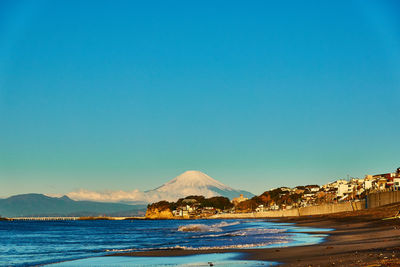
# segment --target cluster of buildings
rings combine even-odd
[[[231,201],[234,206],[235,206],[241,202],[248,200],[249,199],[243,196],[245,195],[241,194],[240,195],[240,196],[236,198],[233,198],[232,201]]]
[[[282,187],[270,191],[279,190],[279,195],[275,201],[270,201],[266,204],[260,205],[254,210],[257,212],[273,210],[289,209],[323,204],[332,203],[362,199],[369,193],[384,191],[391,191],[400,190],[400,168],[397,168],[396,172],[371,175],[367,175],[363,178],[342,179],[320,186],[316,185],[298,186],[294,188]],[[236,206],[241,202],[245,201],[248,199],[241,196],[232,200],[233,204]]]
[[[203,207],[201,208],[195,205],[183,205],[185,206],[181,206],[176,209],[172,211],[173,216],[175,217],[188,218],[207,217],[220,212],[222,211],[213,207]]]
[[[332,183],[327,184],[323,186],[324,190],[336,193],[336,200],[341,201],[363,198],[367,193],[383,191],[396,190],[400,190],[400,167],[395,172],[391,173],[387,173],[371,175],[367,175],[363,178],[352,178],[349,180],[338,180]]]
[[[221,210],[215,207],[202,206],[200,202],[199,203],[196,199],[192,199],[188,198],[190,199],[184,199],[181,204],[173,210],[172,209],[172,213],[174,217],[185,218],[192,218],[207,217],[217,213],[221,212]]]

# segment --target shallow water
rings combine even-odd
[[[188,267],[193,266],[211,266],[228,267],[238,267],[261,266],[273,266],[277,264],[273,262],[241,260],[239,257],[240,253],[224,253],[218,254],[212,253],[214,254],[206,254],[186,256],[176,257],[101,257],[97,257],[79,260],[54,264],[58,267],[77,266],[135,266],[146,267],[155,266],[159,267],[170,266]]]
[[[33,265],[43,264],[102,256],[116,252],[138,251],[175,248],[200,250],[231,248],[278,247],[320,243],[326,235],[302,233],[306,231],[310,232],[314,229],[298,227],[292,224],[285,224],[263,220],[251,220],[241,219],[239,220],[159,220],[149,221],[145,220],[127,221],[32,221],[28,222],[18,221],[0,221],[0,266]]]

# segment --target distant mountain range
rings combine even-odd
[[[97,216],[101,215],[112,216],[132,216],[143,215],[146,209],[146,205],[132,205],[116,203],[107,203],[87,201],[75,201],[66,196],[65,196],[59,198],[46,196],[42,194],[25,194],[21,195],[17,195],[4,199],[0,199],[0,216],[7,217],[51,216]]]
[[[172,201],[176,201],[181,198],[191,195],[201,195],[206,197],[221,196],[227,197],[231,199],[242,194],[246,197],[252,197],[255,195],[247,191],[234,189],[219,182],[206,174],[199,171],[186,171],[163,185],[155,189],[143,192],[138,190],[128,191],[119,191],[95,192],[87,190],[81,190],[66,194],[71,198],[77,200],[88,200],[127,203],[151,203],[163,200]]]
[[[144,215],[148,203],[158,202],[162,200],[173,201],[192,195],[199,195],[208,198],[215,196],[223,196],[231,199],[242,194],[246,197],[250,198],[255,195],[246,191],[234,189],[222,183],[199,171],[186,171],[158,188],[144,192],[136,190],[130,191],[110,191],[102,193],[85,190],[70,193],[62,197],[52,197],[41,194],[29,194],[17,195],[4,199],[0,199],[0,216],[9,217],[32,216],[97,216],[101,215],[112,216],[131,216]]]

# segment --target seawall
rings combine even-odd
[[[400,202],[400,191],[388,191],[386,192],[372,193],[366,196],[366,208],[373,208],[393,203]]]
[[[388,191],[386,192],[382,192],[372,193],[368,195],[365,200],[358,201],[352,202],[347,202],[331,204],[318,205],[298,208],[286,210],[266,211],[262,212],[246,213],[226,214],[218,214],[209,218],[262,218],[285,217],[293,217],[302,216],[319,215],[343,212],[349,212],[369,208],[373,208],[394,203],[400,202],[400,191]]]
[[[302,216],[315,215],[328,214],[342,212],[346,212],[364,209],[365,207],[365,202],[363,199],[362,201],[352,202],[348,202],[332,204],[319,205],[315,206],[311,206],[299,208],[299,215]]]
[[[302,216],[317,215],[344,212],[359,210],[363,209],[365,206],[365,201],[360,201],[356,202],[348,202],[333,204],[328,204],[312,206],[283,210],[269,211],[249,213],[223,214],[218,214],[211,217],[212,218],[252,218],[285,217],[293,217]]]

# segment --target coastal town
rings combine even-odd
[[[270,211],[288,210],[299,208],[329,204],[364,201],[367,195],[372,193],[392,191],[398,191],[400,188],[400,167],[393,172],[369,175],[367,175],[363,178],[356,178],[340,179],[321,186],[317,185],[313,185],[297,186],[293,188],[285,187],[280,187],[266,191],[260,195],[249,198],[244,197],[243,194],[231,200],[225,197],[213,197],[208,199],[202,196],[189,196],[180,199],[176,202],[172,202],[162,201],[149,205],[146,214],[146,218],[204,218],[217,214],[260,213]]]

